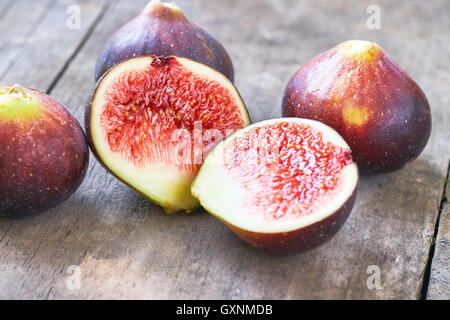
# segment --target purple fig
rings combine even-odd
[[[130,58],[141,56],[167,56],[171,55],[188,58],[207,65],[222,73],[233,82],[234,76],[233,66],[229,56],[224,48],[215,38],[198,26],[188,20],[180,9],[173,3],[164,3],[159,0],[152,0],[146,6],[140,15],[122,27],[108,41],[97,61],[95,72],[96,82],[100,79],[105,72],[119,63]]]

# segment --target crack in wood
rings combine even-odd
[[[420,292],[420,300],[426,300],[430,281],[432,264],[434,256],[436,244],[436,240],[438,236],[440,221],[443,208],[445,204],[448,200],[446,197],[446,191],[448,183],[449,176],[450,170],[450,160],[447,169],[447,173],[444,184],[442,192],[441,201],[440,200],[439,210],[435,225],[434,232],[432,239],[431,245],[429,251],[426,266],[424,273],[421,291]]]
[[[13,224],[13,221],[11,221],[3,234],[0,238],[0,244],[6,236],[9,231],[11,228]]]
[[[82,39],[79,44],[74,51],[69,57],[59,72],[58,72],[46,91],[47,94],[51,94],[52,91],[58,83],[72,62],[84,46],[94,31],[98,24],[99,24],[110,7],[112,2],[105,0],[102,9],[97,17],[91,25],[85,35]]]
[[[3,19],[8,12],[14,5],[16,2],[15,0],[11,0],[7,2],[1,7],[0,8],[0,20]]]
[[[22,44],[22,47],[25,47],[32,37],[34,33],[38,28],[39,26],[45,19],[55,5],[56,4],[56,0],[52,0],[47,3],[47,4],[41,15],[32,23],[30,28],[28,32],[24,35],[25,40]],[[0,82],[5,77],[15,64],[15,60],[9,63],[8,66],[0,76]]]
[[[345,299],[413,299],[430,296],[432,292],[435,264],[439,256],[439,239],[448,205],[441,196],[444,175],[449,172],[446,149],[445,123],[445,87],[432,71],[421,73],[417,61],[401,55],[401,50],[396,52],[408,68],[420,75],[434,106],[434,137],[423,156],[403,170],[389,175],[362,178],[358,205],[341,232],[326,246],[297,257],[272,257],[247,247],[216,220],[201,213],[168,217],[157,207],[121,185],[93,158],[85,181],[72,198],[58,209],[33,220],[1,221],[0,242],[2,277],[0,283],[0,298],[163,298],[264,298],[299,299],[306,298]],[[240,75],[237,84],[254,118],[261,120],[275,115],[279,109],[272,104],[279,102],[282,89],[292,72],[321,48],[330,47],[335,40],[329,32],[331,27],[356,28],[339,14],[344,2],[325,12],[336,14],[331,26],[319,23],[325,16],[311,19],[308,13],[327,6],[326,1],[303,4],[304,19],[283,23],[280,15],[256,0],[243,2],[238,6],[192,2],[179,0],[179,6],[187,10],[188,16],[220,39],[233,57]],[[109,8],[100,0],[95,0],[97,5],[82,11],[89,20],[82,34],[68,34],[74,37],[69,43],[65,34],[55,38],[53,50],[60,50],[57,63],[29,62],[29,57],[39,56],[26,51],[38,48],[33,41],[35,37],[44,38],[47,30],[64,31],[55,27],[56,12],[34,33],[25,48],[20,42],[10,55],[20,55],[23,59],[15,64],[5,78],[39,85],[68,106],[76,117],[83,118],[85,97],[92,88],[92,65],[108,36],[136,15],[147,0],[108,2]],[[432,32],[432,49],[416,35],[411,41],[419,52],[431,53],[422,63],[442,55],[442,40],[449,34],[443,32]],[[83,289],[71,292],[64,286],[66,278],[65,269],[70,265],[79,265],[83,270]],[[366,268],[369,263],[379,265],[382,272],[382,290],[368,290]],[[395,48],[402,31],[386,24],[384,32],[392,34],[383,41],[386,46]],[[404,17],[402,7],[388,13],[390,21]],[[37,63],[48,67],[41,72],[31,72]],[[436,252],[432,254],[429,239],[437,239]],[[22,41],[28,31],[28,26],[19,32]],[[59,15],[65,15],[65,7],[57,6]],[[233,20],[215,19],[224,13]],[[440,7],[439,3],[431,8],[435,13]],[[244,11],[247,19],[237,19]],[[440,86],[431,85],[436,77]],[[37,20],[40,10],[29,23]],[[7,67],[8,59],[0,71]]]

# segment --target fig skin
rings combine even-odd
[[[299,229],[287,232],[273,233],[258,233],[242,229],[231,224],[223,219],[218,218],[234,233],[244,241],[254,247],[265,251],[283,255],[292,254],[300,254],[306,252],[322,245],[331,240],[336,233],[342,228],[353,208],[357,195],[358,184],[353,193],[342,207],[335,212],[324,219],[315,223]]]
[[[0,85],[0,103],[5,92],[12,93],[16,96],[10,100],[15,105],[0,105],[7,110],[0,113],[0,182],[0,216],[5,216],[11,218],[20,218],[27,215],[41,213],[60,204],[69,198],[78,188],[84,179],[88,165],[89,157],[89,152],[85,135],[79,123],[63,105],[44,93],[37,90],[25,88],[16,85],[12,86]]]
[[[282,105],[282,115],[286,117],[297,117],[308,118],[320,121],[330,126],[340,133],[350,146],[354,160],[363,173],[381,173],[390,172],[400,169],[419,156],[427,144],[431,131],[431,116],[429,104],[423,92],[413,79],[375,43],[353,40],[342,43],[314,57],[303,65],[290,80],[285,90]]]
[[[224,74],[232,83],[234,79],[234,71],[231,59],[225,49],[215,38],[198,26],[188,20],[180,9],[174,3],[166,4],[158,0],[154,0],[149,2],[140,15],[122,27],[109,39],[97,61],[95,69],[95,80],[98,81],[104,73],[117,64],[127,59],[140,56],[167,56],[171,55],[188,58],[205,64]]]

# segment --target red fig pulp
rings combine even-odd
[[[236,89],[224,75],[205,65],[185,58],[171,57],[142,57],[126,60],[109,71],[98,84],[87,110],[86,123],[90,145],[97,157],[113,174],[133,188],[160,205],[168,212],[174,212],[180,210],[191,211],[198,206],[198,201],[190,195],[190,186],[202,163],[203,159],[212,147],[234,131],[250,124],[247,111]]]
[[[357,166],[352,161],[349,147],[336,131],[327,126],[316,121],[296,118],[286,118],[263,121],[247,127],[237,132],[216,146],[206,159],[192,186],[192,194],[198,198],[203,207],[221,220],[243,239],[256,247],[278,252],[304,251],[324,243],[331,238],[344,223],[353,206],[358,180]]]

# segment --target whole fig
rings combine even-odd
[[[95,80],[98,81],[105,72],[119,63],[130,58],[142,56],[168,56],[172,55],[191,59],[209,66],[224,74],[232,82],[234,78],[234,72],[232,62],[224,47],[212,36],[201,28],[188,20],[180,9],[173,3],[164,3],[159,0],[152,0],[146,6],[140,15],[120,28],[108,41],[98,59],[95,68]]]

